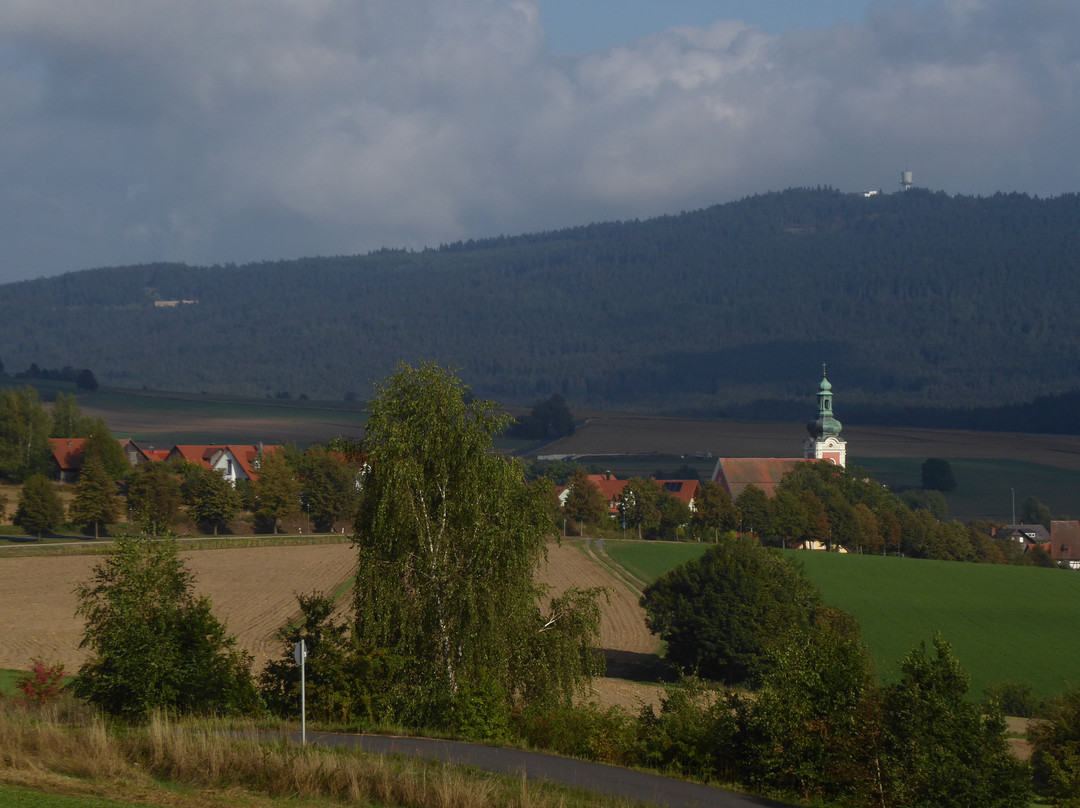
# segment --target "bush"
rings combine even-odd
[[[235,641],[211,612],[210,600],[194,597],[192,576],[178,556],[176,540],[119,535],[111,553],[94,568],[93,578],[77,587],[78,613],[87,619],[82,642],[91,652],[73,685],[74,693],[110,714],[131,719],[143,719],[159,709],[201,713],[250,713],[261,707],[250,673],[250,657],[235,648]]]
[[[544,710],[528,710],[517,716],[516,725],[519,734],[533,746],[561,754],[617,765],[632,765],[636,759],[636,729],[632,716],[625,710],[618,707],[601,708],[595,702],[580,705],[554,707]]]
[[[647,767],[671,772],[701,780],[732,780],[736,762],[734,754],[735,716],[723,694],[708,690],[696,678],[687,678],[679,685],[667,688],[661,702],[659,714],[650,706],[643,707],[638,718],[639,763]]]
[[[1051,707],[1049,717],[1046,721],[1033,722],[1029,725],[1028,734],[1033,747],[1032,762],[1035,786],[1039,793],[1060,805],[1074,807],[1080,805],[1080,689],[1072,689],[1056,699]]]
[[[995,703],[1004,715],[1017,717],[1030,718],[1043,714],[1046,709],[1046,704],[1035,696],[1030,685],[1026,682],[1006,681],[1006,682],[988,684],[985,689],[987,697],[991,702]]]
[[[15,687],[22,695],[16,698],[16,703],[26,706],[31,705],[43,706],[55,700],[61,693],[64,688],[63,680],[65,675],[65,670],[63,664],[48,665],[40,659],[34,658],[32,662],[31,671],[16,679]]]

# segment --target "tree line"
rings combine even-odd
[[[457,368],[479,395],[520,406],[556,393],[583,406],[709,415],[763,411],[805,400],[809,370],[827,358],[856,420],[901,417],[903,408],[929,408],[977,423],[988,401],[1003,409],[1041,398],[1039,422],[1023,428],[1050,428],[1068,402],[1044,403],[1080,389],[1080,374],[1075,365],[1080,332],[1071,325],[1079,294],[1073,281],[1080,197],[1072,193],[1048,200],[1008,193],[978,199],[919,190],[868,198],[820,187],[765,194],[680,215],[461,243],[423,251],[384,250],[366,255],[208,267],[163,264],[93,270],[5,286],[0,314],[13,338],[5,348],[9,362],[91,366],[102,384],[265,396],[285,392],[317,398],[362,397],[401,360],[433,359]],[[198,298],[198,305],[159,309],[154,299]],[[153,354],[141,350],[140,335],[155,334]],[[67,338],[72,321],[81,323],[78,342]],[[994,423],[1008,422],[1010,413],[1001,408]],[[258,317],[236,317],[236,311],[259,311]]]
[[[609,513],[608,504],[584,467],[578,467],[568,477],[565,501],[558,513],[576,523],[618,535],[619,528],[629,529],[642,539],[715,541],[722,534],[753,536],[767,546],[786,547],[807,542],[823,548],[943,560],[1026,565],[1055,566],[1048,553],[1037,547],[1028,550],[1011,539],[993,539],[989,523],[948,521],[945,499],[936,487],[947,485],[948,477],[932,457],[924,488],[895,494],[855,468],[838,467],[824,461],[800,463],[780,481],[772,498],[755,485],[746,486],[733,501],[724,488],[712,480],[700,482],[694,511],[664,488],[663,481],[635,477],[627,481],[614,515]],[[1020,517],[1037,523],[1049,520],[1049,511],[1033,497],[1024,501]]]

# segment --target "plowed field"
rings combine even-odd
[[[242,647],[253,655],[257,671],[272,657],[282,653],[273,637],[278,628],[297,615],[295,594],[319,590],[329,593],[338,589],[351,575],[355,556],[349,543],[322,545],[203,550],[181,553],[195,577],[197,591],[212,598],[214,611]],[[60,556],[56,557],[0,558],[0,627],[4,632],[0,650],[0,668],[27,669],[32,658],[64,663],[70,672],[76,670],[87,654],[78,647],[84,623],[76,614],[75,585],[87,580],[101,556]],[[617,663],[651,656],[656,651],[657,639],[648,633],[637,597],[578,545],[551,545],[539,579],[551,587],[552,595],[569,587],[604,587],[609,596],[602,604],[601,642],[610,659]],[[635,687],[609,682],[597,686],[600,702],[636,704],[639,699]],[[649,688],[643,697],[651,701]]]

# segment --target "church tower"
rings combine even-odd
[[[842,428],[841,423],[834,417],[832,409],[832,385],[828,380],[823,365],[823,378],[819,387],[818,398],[819,413],[817,419],[806,424],[810,436],[804,441],[804,460],[824,460],[842,467],[846,466],[846,441],[839,436]]]

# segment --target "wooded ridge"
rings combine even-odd
[[[775,414],[789,401],[803,418],[825,361],[836,389],[838,417],[875,412],[879,421],[897,408],[936,408],[940,411],[1009,406],[1080,390],[1080,329],[1074,319],[1080,303],[1080,195],[1041,199],[1013,193],[977,198],[919,190],[867,197],[819,188],[768,193],[690,213],[448,245],[422,251],[382,250],[367,255],[206,267],[160,264],[95,269],[0,286],[1,358],[9,374],[30,365],[91,367],[101,385],[256,395],[369,396],[372,381],[388,374],[397,362],[431,359],[455,368],[476,394],[513,406],[560,393],[575,407],[599,407],[700,415],[753,414],[762,399]]]

